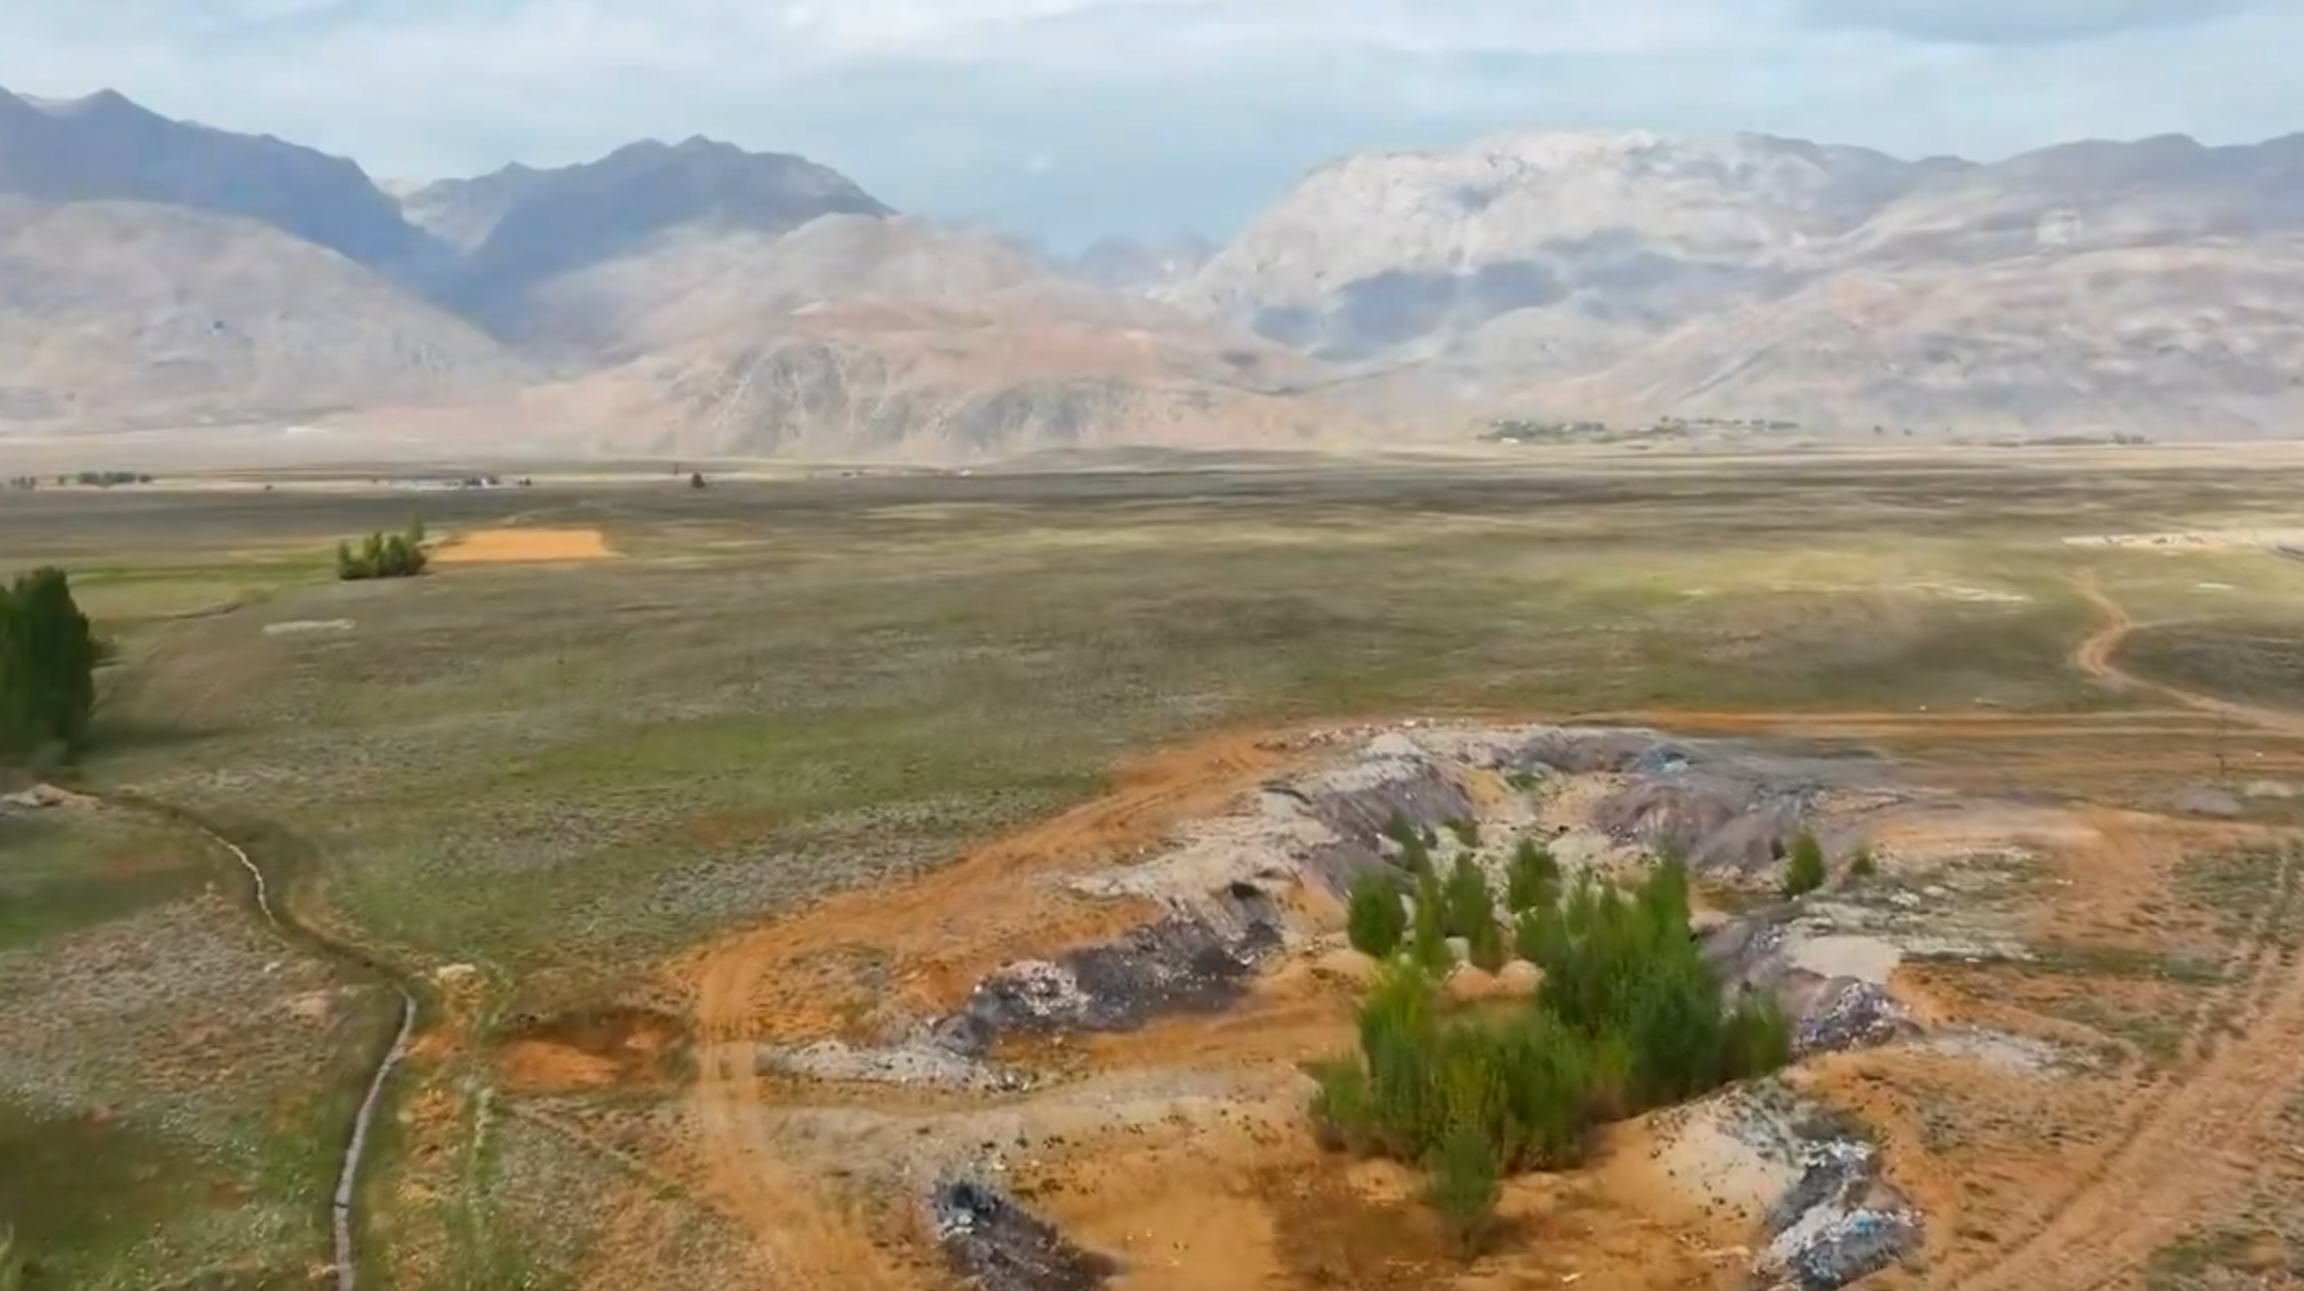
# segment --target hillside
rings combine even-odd
[[[707,141],[632,143],[594,162],[546,171],[516,166],[474,179],[378,188],[356,165],[283,143],[170,122],[110,94],[64,105],[0,102],[0,193],[10,193],[0,249],[0,426],[62,429],[335,415],[386,434],[418,421],[572,452],[677,445],[681,451],[956,456],[1130,440],[1185,442],[1331,432],[1336,422],[1267,391],[1306,378],[1300,359],[1165,306],[1083,282],[1000,237],[906,221],[838,172],[802,158]]]
[[[674,233],[774,236],[827,214],[887,215],[891,210],[835,171],[794,155],[750,153],[725,143],[693,138],[676,146],[648,140],[625,146],[598,161],[551,171],[499,174],[464,192],[479,214],[501,201],[485,236],[472,247],[456,280],[455,299],[478,316],[516,334],[550,327],[524,293],[554,278],[648,249],[653,241]]]
[[[470,414],[480,421],[549,422],[587,445],[618,452],[956,459],[1057,447],[1141,442],[1166,444],[1289,443],[1341,434],[1341,418],[1276,392],[1311,379],[1315,368],[1285,349],[1211,325],[1171,307],[1069,281],[1004,240],[895,217],[830,214],[782,235],[699,227],[673,230],[638,251],[540,282],[523,296],[529,351],[556,357],[565,377]]]
[[[1821,434],[2122,432],[2169,438],[2289,433],[2304,414],[2304,135],[2228,149],[2173,138],[2067,144],[1988,165],[1757,136],[1518,133],[1458,151],[1351,156],[1309,174],[1219,249],[1188,236],[1043,255],[1015,236],[903,217],[840,172],[806,158],[706,140],[632,143],[586,164],[380,188],[355,163],[281,141],[166,120],[111,92],[55,103],[0,96],[0,430],[341,415],[383,430],[410,416],[557,449],[958,457],[1132,442],[1257,447],[1350,437],[1463,437],[1483,418],[1762,418]]]
[[[2283,433],[2298,410],[2304,351],[2297,238],[2304,237],[2304,136],[2239,148],[2208,148],[2184,139],[2066,145],[1987,166],[1947,159],[1907,162],[1866,151],[1758,136],[1671,140],[1648,135],[1529,135],[1498,139],[1464,152],[1357,156],[1307,176],[1169,298],[1377,376],[1354,388],[1363,399],[1424,404],[1441,397],[1487,411],[1637,419],[1663,415],[1782,418],[1823,430],[1915,425],[2007,430],[2133,430],[2157,435]]]
[[[36,203],[0,197],[0,417],[0,433],[10,424],[59,429],[302,416],[349,407],[451,401],[506,389],[533,376],[529,366],[477,329],[426,304],[342,255],[251,221],[172,206],[127,202]]]
[[[421,273],[435,265],[444,249],[404,218],[396,204],[376,187],[355,163],[267,136],[248,136],[166,119],[109,90],[62,103],[27,100],[0,88],[0,193],[46,203],[109,201],[165,205],[251,220],[383,271]]]

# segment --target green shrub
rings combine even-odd
[[[1382,829],[1384,835],[1391,838],[1404,849],[1419,844],[1421,839],[1418,827],[1404,812],[1396,809],[1391,813]]]
[[[1468,818],[1455,818],[1446,823],[1450,831],[1464,847],[1475,848],[1479,846],[1481,834],[1477,822]]]
[[[1395,841],[1401,849],[1403,867],[1420,876],[1432,869],[1431,849],[1416,824],[1401,812],[1395,811],[1384,826],[1383,833]]]
[[[1407,930],[1407,916],[1396,887],[1386,874],[1372,871],[1356,879],[1350,888],[1347,907],[1347,932],[1350,943],[1356,950],[1379,959],[1389,957],[1397,950]]]
[[[0,589],[0,760],[48,767],[67,760],[82,744],[91,725],[96,698],[95,674],[106,650],[75,601],[66,572],[52,566],[21,573]]]
[[[1346,1057],[1315,1063],[1310,1072],[1318,1085],[1309,1110],[1324,1145],[1332,1150],[1371,1152],[1378,1141],[1367,1074],[1356,1058]]]
[[[1478,869],[1461,860],[1445,886],[1428,873],[1419,878],[1409,957],[1385,964],[1370,987],[1359,1016],[1359,1054],[1320,1069],[1312,1114],[1327,1141],[1431,1166],[1431,1200],[1455,1223],[1478,1220],[1481,1190],[1469,1143],[1477,1142],[1491,1172],[1564,1168],[1581,1161],[1591,1126],[1704,1093],[1724,1082],[1763,1075],[1789,1060],[1789,1022],[1770,998],[1746,997],[1724,1010],[1720,990],[1689,930],[1689,879],[1685,866],[1666,862],[1630,891],[1581,877],[1564,898],[1517,914],[1515,943],[1546,974],[1536,1002],[1507,1015],[1450,1015],[1433,983],[1447,969],[1444,918],[1482,916],[1492,938],[1498,928]]]
[[[1506,960],[1505,949],[1491,891],[1484,870],[1468,855],[1460,854],[1454,862],[1443,894],[1446,907],[1444,921],[1447,934],[1467,940],[1469,960],[1484,971],[1493,972],[1501,968]]]
[[[422,573],[429,561],[422,547],[423,533],[420,521],[413,521],[408,532],[388,535],[381,532],[371,532],[356,551],[348,542],[339,542],[336,553],[337,578],[347,581],[388,578],[411,577]]]
[[[1447,898],[1441,884],[1428,864],[1417,876],[1410,933],[1410,954],[1416,963],[1431,972],[1445,974],[1453,965],[1453,954],[1447,943]]]
[[[1515,915],[1557,902],[1560,891],[1561,871],[1557,861],[1544,844],[1533,838],[1522,838],[1516,846],[1507,868],[1506,908]]]
[[[1774,998],[1762,995],[1746,995],[1728,1015],[1723,1042],[1723,1081],[1750,1079],[1778,1070],[1790,1062],[1792,1049],[1792,1022]]]
[[[1449,936],[1470,937],[1474,925],[1483,920],[1494,921],[1493,900],[1483,871],[1469,854],[1459,854],[1452,863],[1443,889],[1445,929]]]
[[[1861,879],[1871,878],[1877,874],[1878,870],[1876,857],[1869,846],[1858,847],[1851,860],[1848,872],[1852,878]]]
[[[1812,832],[1802,829],[1793,839],[1783,881],[1783,892],[1788,897],[1797,897],[1820,889],[1827,879],[1827,868],[1821,845]]]
[[[1496,1206],[1501,1194],[1500,1173],[1495,1153],[1485,1134],[1468,1123],[1450,1129],[1430,1156],[1426,1199],[1443,1218],[1465,1257],[1475,1256],[1494,1226]]]

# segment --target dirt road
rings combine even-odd
[[[2213,716],[2245,727],[2287,735],[2304,736],[2304,715],[2208,696],[2136,676],[2117,665],[2116,654],[2137,626],[2125,608],[2102,591],[2093,575],[2084,573],[2075,580],[2080,591],[2102,618],[2099,626],[2076,648],[2071,657],[2075,667],[2092,678],[2118,690],[2154,695],[2197,713]]]

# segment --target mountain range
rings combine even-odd
[[[633,143],[589,164],[380,185],[352,162],[283,141],[167,120],[112,92],[54,102],[0,93],[0,435],[312,421],[481,442],[511,433],[570,452],[962,459],[1052,447],[1145,443],[1272,447],[1381,438],[1466,439],[1485,419],[1768,419],[1814,432],[2141,433],[2156,439],[2287,436],[2304,412],[2304,135],[2217,149],[2177,137],[2063,145],[1989,165],[1758,136],[1520,133],[1453,151],[1347,156],[1304,177],[1228,241],[1102,242],[1072,256],[899,213],[822,163],[705,140]]]

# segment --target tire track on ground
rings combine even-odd
[[[2172,1077],[2157,1089],[2143,1115],[2079,1190],[2061,1202],[2044,1225],[2013,1250],[1993,1254],[1988,1269],[1951,1283],[1963,1291],[2087,1291],[2115,1284],[2194,1224],[2211,1201],[2245,1183],[2255,1147],[2276,1133],[2295,1077],[2294,1055],[2304,1049],[2304,966],[2271,955],[2269,970],[2240,987],[2257,1001],[2244,1035],[2214,1047],[2202,1063]],[[2288,860],[2281,879],[2286,901],[2294,901],[2295,861]]]
[[[2127,1280],[2196,1222],[2210,1202],[2245,1184],[2259,1145],[2276,1135],[2297,1075],[2294,1055],[2304,1051],[2304,960],[2275,944],[2278,931],[2304,896],[2297,849],[2286,847],[2271,891],[2227,962],[2239,977],[2196,1011],[2187,1039],[2204,1054],[2197,1065],[2162,1077],[2130,1103],[2137,1115],[2116,1145],[2020,1244],[1950,1271],[1949,1283],[1960,1291],[2092,1291]],[[2136,626],[2130,614],[2085,573],[2075,581],[2102,621],[2072,652],[2074,667],[2116,689],[2147,691],[2193,710],[2280,734],[2304,733],[2304,717],[2228,701],[2136,677],[2117,666],[2115,655]],[[2241,1009],[2230,1021],[2241,1034],[2217,1043],[2218,1008],[2236,995]]]

